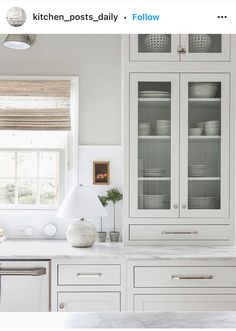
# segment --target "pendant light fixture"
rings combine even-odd
[[[35,35],[23,34],[8,34],[5,39],[3,43],[4,46],[10,48],[10,49],[21,50],[25,50],[30,48],[35,39]]]

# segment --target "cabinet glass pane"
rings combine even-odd
[[[190,82],[188,87],[189,99],[189,133],[188,156],[188,209],[220,209],[221,201],[220,193],[221,189],[221,103],[221,82]]]
[[[189,53],[221,53],[222,51],[222,36],[219,34],[190,34],[189,37]]]
[[[142,34],[138,35],[138,52],[141,53],[171,53],[171,38],[172,38],[170,34]]]
[[[171,157],[171,82],[139,82],[138,87],[138,161],[138,209],[170,209],[171,175],[170,171]]]

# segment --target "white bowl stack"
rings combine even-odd
[[[165,169],[163,168],[144,168],[144,177],[163,177],[165,173]]]
[[[206,176],[207,170],[207,166],[205,165],[199,164],[197,165],[189,165],[188,169],[189,177],[201,177]]]
[[[205,124],[205,135],[211,136],[220,135],[220,121],[216,120],[212,120],[214,121],[206,121]]]
[[[189,91],[189,97],[192,98],[212,98],[216,97],[216,95],[218,87],[218,83],[216,82],[193,82],[190,84]]]
[[[201,127],[196,127],[198,128],[189,128],[189,136],[197,136],[201,135],[203,130],[202,129]]]
[[[204,131],[205,127],[205,122],[198,122],[197,124],[197,128],[201,128],[202,130],[202,134],[203,134],[206,132]]]
[[[149,123],[139,123],[138,126],[138,132],[139,136],[147,136],[151,134],[151,124]]]
[[[166,136],[164,135],[169,136],[171,133],[171,124],[170,120],[157,120],[156,123],[156,134],[160,136]]]
[[[218,208],[218,204],[217,197],[197,197],[191,196],[193,197],[189,197],[188,202],[188,208],[191,209],[216,209]]]
[[[169,208],[169,196],[167,195],[153,195],[147,194],[149,195],[143,195],[143,201],[145,210],[146,209],[165,209]]]

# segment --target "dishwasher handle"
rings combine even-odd
[[[16,268],[12,269],[10,268],[8,269],[0,269],[0,276],[41,276],[46,274],[46,268],[35,268],[31,269],[23,268]]]

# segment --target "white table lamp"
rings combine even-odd
[[[101,203],[92,187],[75,185],[71,187],[57,213],[57,217],[73,218],[78,219],[69,225],[66,233],[67,239],[70,244],[75,247],[88,247],[92,246],[95,242],[97,237],[97,229],[91,222],[87,220],[87,217],[93,217],[104,216],[108,215]]]

